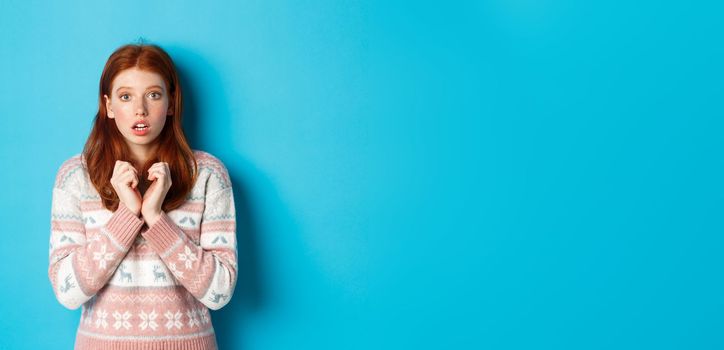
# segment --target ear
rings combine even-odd
[[[173,108],[174,106],[172,102],[168,104],[170,105],[169,106],[167,111],[167,115],[171,116],[172,114],[173,116]]]
[[[108,116],[108,118],[113,119],[114,119],[115,116],[110,107],[110,100],[107,95],[104,94],[105,105]]]

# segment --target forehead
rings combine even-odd
[[[127,87],[136,90],[144,90],[148,87],[156,85],[165,88],[165,82],[161,75],[154,72],[139,69],[134,67],[129,69],[124,70],[117,74],[112,83],[112,91],[114,91],[120,87]]]

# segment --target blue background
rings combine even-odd
[[[185,125],[193,146],[220,157],[232,175],[237,205],[240,276],[233,300],[211,316],[223,349],[723,349],[724,297],[721,212],[723,196],[722,124],[724,8],[716,2],[507,0],[470,2],[282,1],[165,2],[161,1],[87,2],[3,1],[0,6],[0,141],[3,238],[1,244],[0,349],[70,349],[81,312],[64,309],[54,298],[47,276],[51,189],[59,164],[83,148],[97,105],[98,82],[105,60],[116,47],[142,38],[165,47],[177,63],[186,91]]]

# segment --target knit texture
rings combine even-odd
[[[237,276],[236,226],[234,201],[230,178],[223,162],[207,152],[193,150],[200,170],[197,180],[182,206],[162,215],[158,221],[149,227],[122,203],[114,213],[106,209],[92,183],[79,153],[60,165],[53,188],[48,272],[54,293],[61,304],[70,309],[82,308],[81,318],[76,337],[75,349],[180,349],[197,350],[218,348],[209,310],[216,310],[227,304],[233,294]]]

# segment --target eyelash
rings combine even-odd
[[[129,101],[122,98],[125,96],[130,96],[127,94],[123,94],[119,96],[119,99],[122,101]],[[149,94],[154,94],[158,95],[158,97],[154,99],[157,99],[161,97],[161,93],[157,92],[152,92]]]

